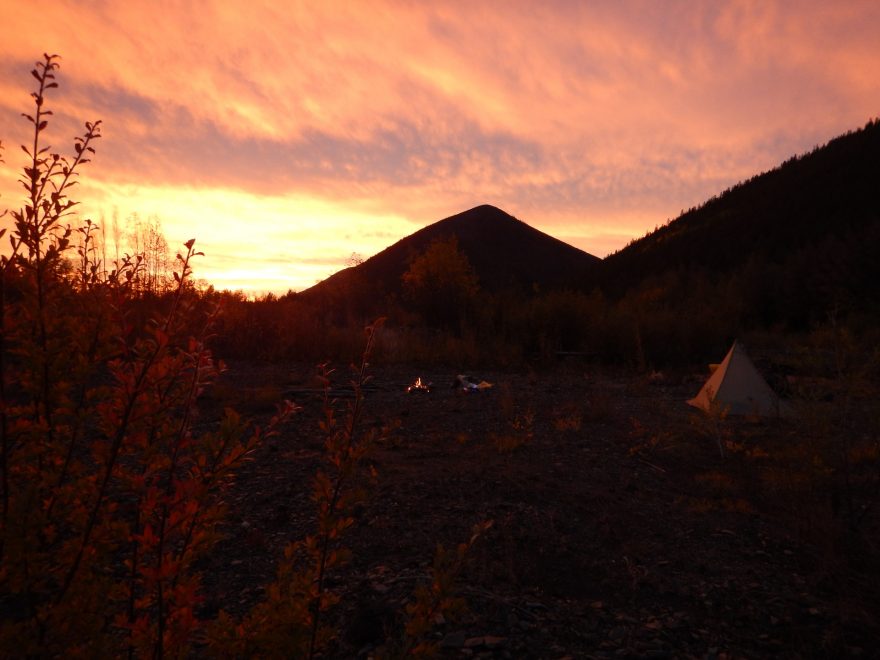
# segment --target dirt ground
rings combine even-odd
[[[685,658],[877,656],[880,637],[876,529],[869,515],[856,532],[846,532],[832,496],[814,485],[826,483],[798,464],[808,453],[787,451],[800,442],[801,424],[780,421],[726,420],[718,427],[684,402],[700,389],[699,377],[662,375],[646,378],[615,374],[576,360],[538,373],[473,373],[494,386],[477,394],[452,388],[455,371],[378,367],[366,396],[364,427],[394,427],[374,449],[367,461],[377,474],[344,542],[354,559],[329,582],[342,599],[333,619],[340,634],[326,657],[367,657],[381,640],[402,630],[403,611],[416,586],[427,579],[437,543],[450,547],[467,540],[474,524],[491,519],[493,526],[473,547],[458,587],[469,608],[459,619],[440,621],[433,634],[443,657],[524,658]],[[321,463],[323,439],[317,425],[321,403],[309,366],[232,365],[213,395],[215,404],[233,398],[245,414],[263,420],[280,394],[304,408],[277,436],[263,445],[241,471],[229,498],[230,514],[223,539],[205,568],[206,608],[241,613],[260,599],[285,544],[312,531],[311,478]],[[418,376],[434,384],[433,392],[406,393],[406,387]],[[350,374],[342,368],[334,385],[342,389]]]

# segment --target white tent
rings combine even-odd
[[[765,381],[740,344],[736,340],[724,359],[701,389],[695,398],[688,401],[690,405],[709,411],[713,405],[731,415],[779,416],[786,413],[785,406]]]

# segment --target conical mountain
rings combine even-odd
[[[306,297],[325,295],[336,296],[354,280],[367,285],[371,295],[387,296],[401,293],[402,278],[413,259],[422,254],[433,241],[456,237],[460,251],[464,253],[475,270],[481,290],[495,291],[510,287],[522,290],[545,290],[579,285],[590,271],[600,262],[598,258],[546,234],[491,205],[482,205],[434,223],[404,238],[358,265],[341,271],[303,292]]]

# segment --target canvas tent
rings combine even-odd
[[[785,413],[784,405],[763,378],[748,356],[740,343],[735,341],[726,356],[696,396],[687,403],[708,412],[714,404],[721,410],[725,410],[727,414],[736,415],[778,416]]]

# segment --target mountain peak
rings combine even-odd
[[[574,286],[600,259],[532,227],[495,206],[483,204],[436,222],[404,238],[350,270],[352,275],[372,283],[381,297],[400,293],[402,276],[415,256],[423,253],[433,241],[446,239],[455,236],[460,250],[465,254],[477,274],[481,288],[488,291],[495,291],[509,287],[531,290],[535,286],[542,290]],[[340,272],[309,290],[327,290]]]
[[[482,204],[444,219],[435,224],[447,222],[455,224],[467,222],[470,223],[510,221],[514,221],[519,222],[516,218],[499,208],[488,204]]]
[[[459,214],[457,214],[462,216],[477,217],[484,217],[487,215],[503,215],[509,217],[514,217],[501,209],[489,204],[482,204]]]

